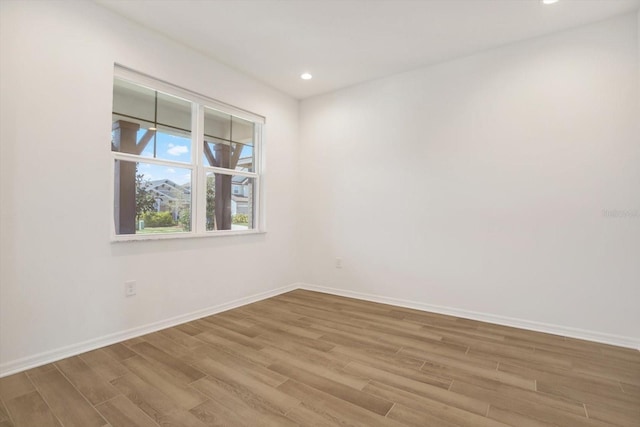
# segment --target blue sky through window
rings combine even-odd
[[[141,154],[144,157],[148,157],[181,162],[190,163],[191,159],[191,138],[165,133],[159,128],[154,139],[152,139]],[[178,184],[183,185],[191,182],[190,170],[186,169],[142,163],[139,165],[139,173],[144,174],[144,178],[149,180],[168,179]],[[138,141],[147,131],[145,128],[138,131]]]

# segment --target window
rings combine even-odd
[[[121,240],[250,233],[264,230],[260,206],[261,172],[260,153],[264,118],[259,116],[151,78],[116,65],[113,89],[112,131],[111,150],[114,163],[114,239]]]

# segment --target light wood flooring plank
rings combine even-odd
[[[157,334],[165,336],[178,344],[183,346],[187,348],[193,348],[202,345],[202,341],[199,340],[192,335],[184,332],[176,327],[177,328],[170,328],[161,331]]]
[[[35,391],[32,391],[14,398],[7,402],[7,409],[15,427],[61,427],[61,425],[39,393]]]
[[[382,416],[386,415],[394,403],[371,395],[319,375],[282,363],[271,365],[269,368],[301,383],[368,410]]]
[[[123,343],[119,343],[108,346],[101,349],[117,360],[121,361],[136,355],[136,353],[129,349],[127,345],[140,340],[139,338],[127,341]]]
[[[507,386],[500,386],[493,388],[485,388],[455,380],[451,388],[452,392],[474,398],[487,399],[492,407],[507,409],[536,420],[561,426],[605,427],[602,423],[595,420],[587,419],[583,404],[559,399],[535,392],[530,392]]]
[[[80,357],[76,356],[59,361],[55,364],[64,375],[86,399],[94,405],[110,399],[120,393],[109,383],[105,380],[96,372],[89,367]]]
[[[107,381],[110,381],[128,373],[128,370],[119,362],[102,349],[98,349],[90,352],[84,353],[79,356],[90,368]]]
[[[285,414],[288,410],[297,405],[299,401],[278,391],[277,389],[268,385],[246,373],[237,370],[231,369],[211,359],[202,362],[201,367],[210,377],[192,384],[194,387],[200,390],[199,384],[208,381],[215,380],[217,384],[225,388],[229,392],[241,397],[257,402],[266,408],[276,413]]]
[[[159,427],[159,424],[154,421],[127,398],[122,395],[120,395],[108,401],[96,406],[98,410],[107,421],[114,427]]]
[[[221,350],[233,355],[235,358],[243,358],[254,362],[266,367],[267,366],[275,362],[272,358],[259,351],[265,346],[257,342],[257,349],[255,348],[245,346],[237,342],[218,336],[211,332],[204,332],[196,337],[213,348]]]
[[[264,347],[260,352],[264,354],[268,354],[273,353],[269,350],[279,350],[286,353],[290,356],[307,362],[324,367],[337,369],[342,368],[348,364],[352,359],[346,356],[333,352],[335,348],[328,352],[311,348],[299,343],[284,339],[272,337],[268,339],[260,335],[256,340],[263,343]],[[275,354],[271,356],[271,364],[281,360],[280,357],[281,353],[278,355]]]
[[[141,355],[155,366],[168,372],[186,384],[197,380],[205,376],[204,374],[186,363],[149,343],[146,342],[133,345],[132,349],[137,353]]]
[[[431,407],[431,411],[418,410],[412,409],[401,404],[396,404],[390,412],[388,417],[408,425],[423,426],[425,423],[424,411],[428,414],[433,425],[446,425],[464,427],[509,427],[507,425],[495,420],[454,408],[441,406]]]
[[[451,383],[451,378],[436,374],[435,375],[421,370],[425,362],[399,354],[387,355],[389,354],[369,352],[365,354],[340,346],[338,346],[330,352],[351,356],[352,360],[345,371],[352,370],[355,366],[376,368],[377,369],[401,377],[447,389]],[[371,378],[365,374],[359,374],[360,377]]]
[[[24,395],[35,390],[35,388],[25,372],[4,377],[0,379],[0,397],[5,401]]]
[[[107,425],[106,421],[102,417],[82,394],[56,369],[30,376],[38,391],[53,413],[61,422],[66,427],[101,427]]]
[[[172,398],[159,389],[151,385],[134,374],[131,373],[111,381],[113,385],[120,390],[122,394],[145,413],[158,424],[162,426],[180,426],[179,420],[182,420],[184,426],[204,426],[204,424],[193,415],[179,406]]]
[[[622,409],[618,406],[611,406],[606,403],[593,403],[584,405],[589,418],[613,424],[622,427],[640,427],[640,405],[635,405]]]
[[[453,427],[459,427],[459,425],[438,418],[426,411],[413,409],[400,404],[395,404],[394,406],[387,416],[388,419],[393,420],[405,426],[423,427],[424,426]]]
[[[136,356],[123,361],[123,364],[133,373],[146,383],[160,390],[172,400],[173,404],[185,410],[189,410],[205,401],[205,399],[202,395],[186,385],[170,373],[161,369],[158,369],[140,356]]]
[[[285,414],[292,408],[298,405],[299,399],[286,395],[278,390],[276,394],[281,396],[276,399],[267,399],[262,395],[242,386],[232,385],[222,380],[215,377],[206,377],[196,382],[192,386],[210,398],[213,403],[219,404],[237,414],[241,420],[264,420],[264,425],[276,425],[289,423],[285,420]],[[201,417],[200,412],[197,408],[191,412]],[[205,404],[205,408],[212,406]]]
[[[487,416],[492,419],[503,422],[508,425],[522,427],[555,427],[558,425],[537,420],[512,411],[494,406],[491,406]]]
[[[400,426],[401,424],[382,416],[334,396],[293,380],[289,380],[278,387],[279,390],[292,396],[295,396],[301,400],[305,408],[317,414],[335,425],[347,425],[369,427],[393,425],[391,426]]]
[[[0,397],[0,422],[3,423],[7,424],[7,425],[11,423],[10,417],[4,401]]]
[[[195,416],[208,426],[231,426],[262,427],[293,427],[297,424],[285,416],[276,413],[259,409],[255,410],[244,402],[237,400],[231,404],[227,400],[226,402],[229,407],[215,400],[209,400],[191,411]]]
[[[341,368],[337,368],[329,364],[323,364],[324,360],[319,358],[309,358],[305,356],[297,357],[293,354],[274,347],[267,347],[260,351],[266,354],[285,363],[289,367],[306,371],[355,389],[360,390],[370,381],[366,378],[355,376],[345,373]],[[288,379],[286,375],[281,375],[282,380],[280,384]]]
[[[463,356],[457,358],[434,355],[427,355],[425,363],[420,370],[453,379],[461,379],[465,381],[472,382],[480,381],[482,383],[491,381],[529,390],[536,390],[536,379],[501,371],[495,368],[491,369],[486,367],[476,366],[472,358]]]
[[[163,351],[185,363],[195,367],[194,363],[202,358],[202,352],[206,345],[202,340],[198,340],[199,346],[187,347],[174,341],[164,334],[156,332],[144,336],[144,342],[151,344],[157,348],[162,349]]]
[[[336,425],[336,423],[332,422],[328,419],[317,413],[309,409],[301,402],[299,405],[293,408],[287,413],[287,417],[293,421],[298,425],[302,426],[319,427],[332,427]]]
[[[423,381],[419,381],[409,377],[390,372],[389,371],[366,365],[359,362],[353,362],[345,367],[345,372],[369,378],[380,383],[392,386],[416,395],[436,399],[450,399],[455,400],[455,395],[448,393],[444,393],[448,390],[437,381],[435,385]],[[468,403],[467,399],[460,399],[463,400]]]

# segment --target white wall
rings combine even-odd
[[[447,63],[371,82],[302,101],[300,164],[303,199],[304,240],[308,242],[303,281],[360,296],[396,298],[411,304],[535,327],[538,321],[552,326],[539,328],[573,333],[630,345],[640,345],[640,218],[604,218],[604,209],[640,210],[640,137],[638,133],[638,23],[636,13],[573,30],[506,46]],[[344,268],[334,268],[334,257],[343,257]]]
[[[1,202],[0,373],[42,362],[91,345],[91,341],[112,334],[112,339],[133,328],[142,327],[293,284],[300,277],[295,260],[294,209],[298,114],[297,101],[158,35],[145,30],[89,2],[4,2],[0,2],[1,154]],[[266,116],[268,234],[247,236],[112,244],[109,240],[112,220],[110,135],[113,64],[116,62],[244,109]],[[124,298],[124,280],[138,280],[138,296]]]

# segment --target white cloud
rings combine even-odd
[[[172,174],[176,172],[175,169],[171,168],[167,168],[166,171],[167,173],[171,173]]]
[[[188,149],[189,150],[187,146],[180,145],[176,146],[171,146],[171,144],[170,143],[170,147],[167,151],[167,153],[173,156],[180,156],[180,155],[188,153]]]

